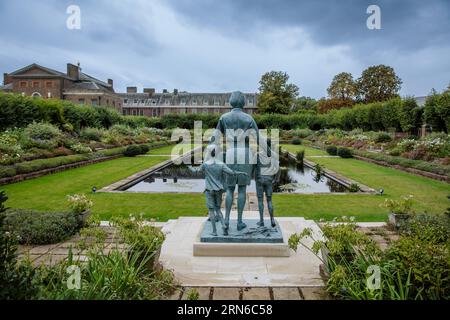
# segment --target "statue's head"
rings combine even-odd
[[[234,108],[244,108],[245,102],[245,98],[243,93],[239,91],[236,91],[232,93],[229,101],[230,105]]]

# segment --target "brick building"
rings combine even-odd
[[[82,72],[80,67],[69,63],[67,66],[67,72],[63,73],[37,64],[33,64],[8,74],[4,74],[3,86],[0,86],[0,91],[15,93],[26,96],[61,99],[70,101],[77,104],[82,104],[104,106],[112,107],[121,112],[122,104],[122,98],[114,92],[113,80],[109,79],[104,82]]]
[[[197,93],[179,92],[176,88],[172,93],[165,90],[161,93],[156,93],[155,89],[151,88],[144,88],[142,93],[137,93],[137,87],[127,87],[127,93],[118,94],[123,98],[123,106],[122,111],[124,115],[136,115],[154,117],[159,117],[168,114],[200,113],[219,114],[226,113],[232,109],[229,103],[229,99],[232,93]],[[247,113],[252,114],[256,112],[257,108],[257,101],[258,95],[253,93],[245,93],[246,105],[244,109]]]

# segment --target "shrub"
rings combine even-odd
[[[104,135],[105,134],[103,130],[96,128],[86,128],[82,130],[80,134],[80,138],[86,141],[101,141]]]
[[[26,127],[24,131],[25,135],[34,140],[49,140],[61,137],[62,133],[61,132],[58,128],[51,124],[47,123],[38,123],[34,122]]]
[[[413,213],[413,208],[412,210],[413,202],[413,196],[411,195],[409,196],[405,196],[401,198],[403,199],[398,200],[390,199],[386,199],[383,205],[385,207],[388,209],[390,213],[399,214],[409,214]]]
[[[80,143],[77,143],[72,145],[71,144],[70,149],[74,152],[80,154],[85,154],[92,153],[92,149],[91,148],[84,145]]]
[[[442,245],[431,242],[421,241],[414,237],[403,237],[387,249],[384,260],[393,263],[393,269],[399,273],[399,278],[403,279],[403,283],[409,278],[409,290],[411,293],[411,297],[417,297],[417,299],[450,299],[450,252],[446,245]]]
[[[291,143],[294,145],[301,145],[302,143],[301,139],[299,138],[296,138],[292,139]]]
[[[350,149],[346,148],[338,148],[337,153],[338,156],[342,158],[352,158],[353,156],[352,151]]]
[[[79,222],[76,215],[72,213],[62,212],[48,212],[44,213],[26,209],[9,209],[6,213],[6,218],[5,222],[9,231],[19,236],[19,241],[21,244],[34,245],[40,245],[57,243],[66,239],[75,234],[78,228]]]
[[[354,183],[352,184],[351,184],[349,188],[349,192],[354,193],[356,193],[360,191],[361,190],[358,184]]]
[[[129,145],[125,151],[124,150],[124,155],[127,157],[134,157],[143,153],[143,149],[138,145]]]
[[[374,140],[377,143],[384,143],[392,141],[392,137],[387,133],[382,132],[382,133],[377,134],[377,135]]]
[[[140,145],[141,150],[141,154],[145,154],[149,152],[150,151],[150,147],[149,146],[144,144],[145,145]]]
[[[337,153],[338,150],[336,146],[329,146],[326,148],[326,152],[330,155],[335,156],[337,155]]]
[[[16,169],[13,167],[9,166],[0,166],[0,178],[12,177],[16,175]]]
[[[436,215],[420,214],[416,214],[406,221],[406,223],[402,226],[401,231],[403,235],[415,238],[421,241],[426,241],[432,243],[447,243],[450,239],[450,218],[445,215]]]
[[[81,195],[69,195],[68,198],[69,205],[73,213],[77,214],[81,214],[86,211],[90,209],[92,207],[93,203],[91,200],[86,197],[87,196],[83,194]]]
[[[42,170],[46,169],[55,168],[61,166],[83,161],[90,159],[88,155],[72,155],[68,156],[46,159],[40,159],[16,164],[15,167],[17,174],[24,174]]]

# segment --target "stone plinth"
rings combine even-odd
[[[199,242],[200,234],[206,217],[180,217],[179,219],[169,221],[163,228],[166,237],[161,250],[160,261],[164,268],[173,271],[177,281],[183,286],[206,287],[296,287],[323,286],[319,266],[321,262],[316,256],[300,245],[297,252],[290,250],[290,257],[267,257],[235,256],[230,257],[226,256],[219,257],[211,256],[194,256],[194,243]],[[301,232],[305,228],[312,228],[315,240],[323,239],[320,229],[314,221],[310,221],[297,217],[281,217],[277,219],[283,234],[284,240],[287,241],[292,234]],[[257,219],[259,215],[255,212],[245,212],[244,217],[248,219]],[[312,241],[306,241],[308,246],[312,246]],[[236,218],[236,213],[232,214],[232,218]]]

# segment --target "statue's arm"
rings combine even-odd
[[[203,172],[204,170],[204,165],[202,164],[201,166],[195,167],[190,166],[190,165],[187,167],[189,171],[193,172],[191,173],[196,173]]]

